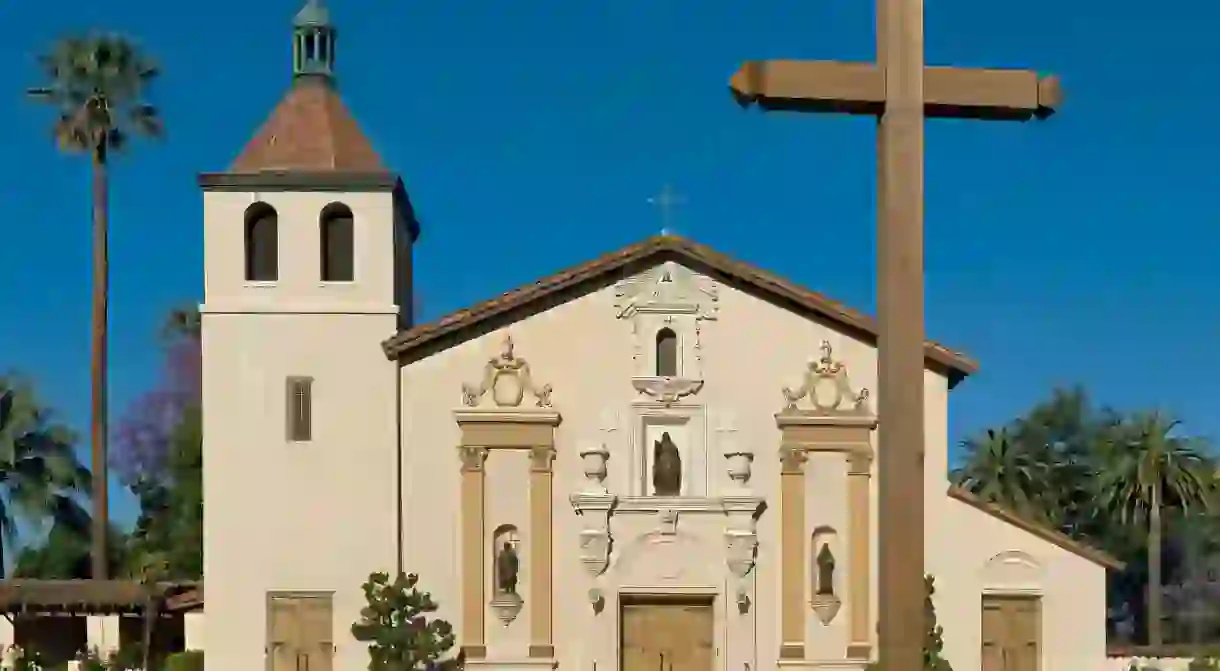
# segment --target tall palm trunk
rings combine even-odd
[[[92,389],[91,453],[93,514],[92,519],[92,579],[108,579],[107,543],[108,529],[108,490],[106,449],[107,431],[107,367],[108,261],[108,184],[106,144],[104,140],[94,149],[92,157],[93,244],[92,351],[91,383]]]
[[[1162,558],[1161,483],[1158,479],[1153,485],[1149,519],[1148,561],[1149,567],[1148,596],[1149,612],[1149,642],[1151,646],[1163,646],[1162,614],[1163,610],[1162,570]]]

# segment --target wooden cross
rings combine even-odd
[[[649,203],[658,207],[661,215],[662,228],[661,233],[664,235],[672,233],[671,225],[672,211],[674,207],[685,203],[685,198],[675,192],[669,184],[665,184],[657,195],[653,196],[648,199]]]
[[[886,671],[920,671],[924,625],[924,410],[923,165],[925,116],[998,120],[1025,120],[1050,116],[1061,101],[1057,79],[1028,71],[934,67],[924,68],[923,0],[876,0],[877,63],[777,60],[748,62],[731,77],[730,88],[742,105],[756,104],[766,110],[860,114],[878,116],[878,222],[877,245],[878,362],[880,443],[878,447],[879,545],[879,638],[881,663]],[[781,649],[781,657],[803,657],[803,651]]]

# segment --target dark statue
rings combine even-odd
[[[502,548],[496,557],[497,590],[505,594],[516,594],[518,578],[519,562],[517,553],[510,540],[505,540]]]
[[[682,466],[680,453],[667,432],[664,432],[660,440],[654,442],[654,453],[653,476],[654,496],[676,496],[680,495],[682,472]]]
[[[835,567],[835,560],[831,551],[827,543],[823,545],[816,558],[818,581],[817,590],[817,594],[821,596],[828,596],[834,594],[834,582],[833,578]]]

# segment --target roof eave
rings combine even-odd
[[[663,235],[652,237],[580,265],[567,268],[538,281],[507,292],[502,297],[518,294],[489,307],[495,299],[450,314],[432,322],[397,333],[381,344],[388,359],[404,364],[411,350],[465,329],[527,307],[537,301],[587,282],[591,282],[632,264],[660,255],[670,254],[694,263],[703,265],[751,286],[777,300],[798,304],[800,308],[814,312],[843,328],[875,338],[876,332],[873,320],[812,291],[795,285],[701,245],[677,236]],[[979,368],[977,362],[964,355],[930,341],[925,347],[926,366],[947,377],[950,390]],[[472,313],[466,318],[457,317],[463,312]]]

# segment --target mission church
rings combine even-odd
[[[365,601],[360,586],[372,570],[415,572],[454,629],[468,669],[676,671],[862,669],[876,657],[877,491],[874,452],[886,418],[876,413],[876,329],[873,320],[785,279],[678,236],[652,237],[424,324],[412,315],[412,259],[420,232],[405,185],[380,159],[340,99],[333,80],[337,34],[324,8],[311,1],[296,17],[293,41],[294,82],[265,123],[225,172],[203,174],[206,281],[202,317],[203,359],[206,665],[209,671],[266,668],[272,671],[354,671],[368,667],[367,648],[349,633]],[[939,344],[926,344],[926,556],[910,558],[936,578],[936,609],[954,668],[1017,671],[1100,668],[1105,658],[1106,571],[1116,560],[948,485],[948,394],[976,369],[973,361]],[[471,255],[509,253],[529,264],[529,253],[472,246]]]

